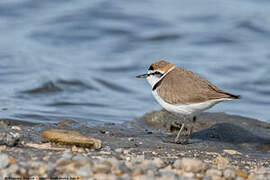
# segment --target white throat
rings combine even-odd
[[[173,67],[169,69],[167,73],[166,73],[161,77],[157,77],[153,75],[149,76],[146,78],[148,82],[151,86],[153,88],[157,82],[158,83],[163,77],[166,77],[164,76],[176,67],[174,65]],[[148,70],[149,71],[146,73],[150,74],[148,73],[152,73],[155,71],[153,70]]]

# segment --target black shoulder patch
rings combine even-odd
[[[147,69],[150,70],[154,70],[154,69],[152,65]]]
[[[159,85],[160,85],[163,80],[163,78],[160,80],[153,86],[152,91],[156,90]]]

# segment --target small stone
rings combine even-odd
[[[22,130],[21,127],[17,126],[12,126],[11,129],[21,131]]]
[[[132,176],[137,176],[145,174],[144,173],[143,169],[141,168],[136,169],[133,173]]]
[[[115,163],[114,163],[112,168],[111,169],[112,173],[117,174],[115,175],[120,176],[124,174],[124,173],[129,171],[129,170],[125,164],[125,163],[117,161],[119,162]]]
[[[68,159],[69,161],[72,157],[74,155],[70,152],[64,152],[62,155],[63,160],[64,159]]]
[[[102,148],[104,151],[111,151],[111,147],[110,146],[106,146]]]
[[[193,172],[185,172],[184,171],[183,176],[187,177],[192,178],[195,176]]]
[[[115,152],[120,153],[121,153],[123,152],[123,148],[117,148],[116,150],[115,148]]]
[[[77,160],[87,160],[87,158],[79,154],[75,156],[71,159],[74,160],[76,161]]]
[[[229,149],[224,149],[223,151],[229,154],[234,155],[241,155],[243,154],[235,150]]]
[[[245,179],[248,178],[248,174],[245,172],[241,170],[237,169],[235,170],[234,170],[237,176],[241,177]]]
[[[234,180],[245,180],[245,179],[241,177],[238,177]]]
[[[8,170],[10,174],[14,174],[18,172],[19,168],[17,164],[12,164],[8,169]],[[1,176],[0,175],[0,177],[1,177]]]
[[[6,150],[7,146],[5,145],[0,145],[0,151]]]
[[[45,175],[46,173],[46,167],[43,165],[39,167],[38,170],[39,174],[41,175]]]
[[[223,175],[226,179],[231,180],[235,179],[236,177],[236,176],[235,172],[231,169],[225,169],[223,173]]]
[[[60,121],[57,123],[57,126],[60,126],[65,127],[75,125],[79,123],[74,120],[70,119],[65,119]]]
[[[42,158],[44,161],[48,161],[50,157],[49,156],[45,156]]]
[[[6,168],[10,163],[10,161],[8,155],[4,154],[0,152],[0,169]]]
[[[7,125],[7,126],[11,124],[11,121],[7,120],[0,120],[0,125]]]
[[[132,137],[128,138],[128,141],[134,141],[134,139],[135,138]]]
[[[187,172],[192,172],[197,173],[203,171],[205,168],[205,164],[201,161],[196,159],[184,158],[181,160],[176,160],[174,164],[174,167],[177,169],[182,169]]]
[[[161,150],[165,149],[164,148],[164,146],[156,146],[156,149]]]
[[[141,176],[136,176],[131,179],[135,180],[155,180],[155,177],[147,175],[139,175]]]
[[[154,163],[156,167],[161,168],[164,166],[164,163],[162,159],[160,158],[154,158],[153,163]]]
[[[93,168],[93,173],[98,174],[108,174],[110,171],[110,167],[106,166],[108,165],[100,164],[96,164]]]
[[[130,149],[124,149],[123,153],[125,154],[129,154],[130,153]]]
[[[227,158],[223,157],[220,155],[218,155],[213,161],[213,163],[217,165],[218,169],[222,169],[226,168],[229,163],[229,160]]]
[[[220,170],[216,169],[208,169],[206,172],[206,176],[215,177],[221,177],[222,176],[222,172]]]
[[[11,146],[11,147],[17,145],[21,137],[20,138],[20,134],[12,132],[10,128],[9,127],[5,125],[1,125],[0,128],[0,145],[4,145]]]
[[[87,164],[81,167],[76,170],[77,174],[76,172],[77,176],[83,177],[92,176],[93,174],[91,170],[92,170],[91,165],[89,164]]]

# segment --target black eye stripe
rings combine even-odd
[[[161,72],[157,71],[154,72],[147,75],[161,75],[162,77],[163,74]]]

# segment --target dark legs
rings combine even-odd
[[[190,117],[184,116],[184,120],[178,133],[175,139],[175,143],[180,144],[187,144],[188,142],[193,129],[193,124],[196,120],[196,119],[195,115],[194,117]]]

